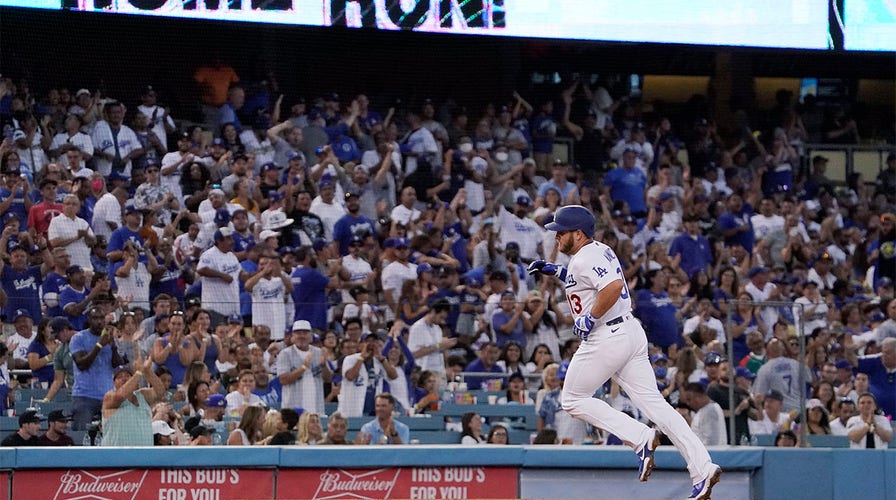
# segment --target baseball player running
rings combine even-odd
[[[646,335],[641,325],[632,314],[631,297],[618,260],[611,248],[593,239],[595,219],[591,210],[579,205],[569,205],[558,209],[554,219],[544,227],[555,232],[558,250],[571,256],[568,268],[542,260],[532,261],[528,272],[555,276],[564,282],[568,301],[575,318],[574,331],[583,341],[572,359],[561,395],[562,407],[573,416],[616,435],[633,448],[640,458],[639,479],[646,482],[654,466],[654,452],[659,443],[659,433],[607,404],[603,400],[591,397],[611,376],[657,427],[668,436],[687,462],[693,485],[691,499],[709,499],[714,485],[719,481],[722,469],[712,462],[707,450],[682,417],[663,398],[657,388],[655,377],[648,360]]]

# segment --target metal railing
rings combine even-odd
[[[806,361],[806,342],[805,321],[801,319],[805,308],[803,304],[785,301],[751,301],[729,300],[725,323],[726,343],[727,356],[729,360],[728,387],[729,406],[728,425],[728,437],[730,445],[738,445],[736,431],[736,415],[734,410],[736,406],[735,394],[736,372],[735,368],[739,360],[734,360],[734,349],[732,331],[732,315],[739,305],[748,305],[752,307],[765,307],[780,308],[785,307],[799,313],[799,319],[797,323],[801,327],[797,334],[799,345],[799,357],[798,361],[801,365],[798,371],[797,380],[800,398],[799,406],[800,422],[800,441],[802,448],[808,445],[806,437],[808,427],[806,409],[806,381],[802,367]],[[773,333],[769,332],[768,337]]]

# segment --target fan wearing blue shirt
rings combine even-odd
[[[672,345],[680,342],[680,337],[676,315],[678,308],[671,300],[666,290],[668,281],[665,270],[655,269],[647,274],[649,288],[638,290],[636,297],[636,306],[634,313],[642,323],[650,342],[666,350]]]
[[[644,172],[635,167],[638,153],[635,147],[627,146],[623,152],[622,165],[609,171],[604,179],[605,188],[613,201],[625,201],[629,207],[631,214],[638,218],[643,218],[647,212],[645,196],[647,181]]]
[[[680,256],[679,267],[687,273],[688,277],[692,277],[700,271],[708,270],[713,261],[710,242],[700,233],[699,218],[694,214],[687,214],[683,219],[685,232],[673,239],[668,252],[670,257]]]

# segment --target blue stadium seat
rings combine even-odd
[[[848,448],[850,444],[849,438],[847,436],[833,435],[819,435],[809,434],[807,437],[808,443],[815,448],[821,448],[825,447],[832,448]]]

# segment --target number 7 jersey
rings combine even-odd
[[[590,312],[596,300],[598,291],[617,280],[622,280],[623,287],[618,299],[603,316],[597,319],[596,327],[604,326],[608,322],[618,317],[631,312],[631,297],[622,271],[620,262],[611,248],[604,244],[596,241],[592,242],[582,247],[571,259],[567,271],[567,277],[565,285],[565,291],[572,313],[577,316],[586,312]]]

